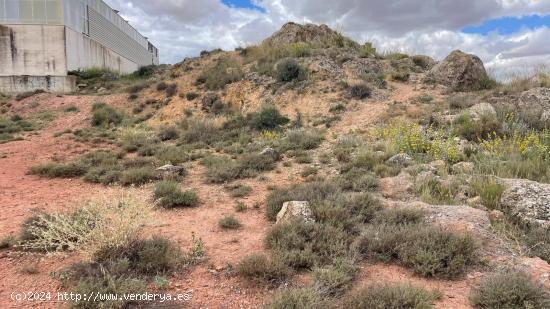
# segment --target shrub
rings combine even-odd
[[[107,246],[95,253],[94,258],[95,262],[107,265],[121,261],[127,261],[128,265],[128,270],[135,271],[137,275],[141,275],[152,276],[170,273],[180,269],[184,266],[185,258],[177,243],[171,242],[170,240],[157,236],[143,240],[140,239],[131,241],[127,244],[120,246]]]
[[[409,207],[403,207],[401,208],[393,208],[385,209],[377,213],[375,217],[374,222],[378,224],[397,225],[401,225],[414,224],[421,223],[424,219],[426,213],[422,210]]]
[[[95,103],[92,107],[92,122],[91,120],[93,126],[102,127],[108,127],[112,125],[120,125],[123,119],[123,114],[117,110],[113,107],[104,103]]]
[[[318,294],[314,291],[309,289],[289,289],[278,293],[274,298],[272,302],[266,308],[273,309],[290,309],[288,308],[313,309],[321,308],[323,307],[321,299]]]
[[[310,130],[298,129],[289,131],[287,135],[276,147],[279,151],[283,153],[289,150],[310,150],[319,147],[322,142],[324,138],[320,133]]]
[[[320,294],[325,295],[336,295],[340,294],[350,287],[355,277],[358,268],[350,261],[340,260],[334,265],[329,266],[325,268],[318,268],[314,270],[313,274],[315,290]]]
[[[237,61],[229,57],[222,57],[218,59],[214,65],[206,69],[201,75],[198,80],[203,81],[203,82],[208,90],[218,90],[223,88],[227,85],[238,81],[242,79],[244,75],[241,69],[241,64]]]
[[[472,305],[477,308],[489,309],[536,308],[546,308],[550,307],[550,296],[543,287],[533,281],[528,274],[518,272],[507,272],[489,277],[484,280],[479,287],[473,290],[470,299]]]
[[[401,226],[389,225],[371,226],[357,242],[358,251],[384,261],[396,260],[407,267],[411,267],[417,274],[428,277],[436,277],[451,278],[459,276],[465,271],[466,267],[476,262],[475,257],[477,246],[472,238],[468,235],[457,234],[434,227],[429,227],[410,224]]]
[[[73,251],[79,248],[87,240],[90,233],[96,228],[102,224],[102,218],[98,208],[86,207],[70,213],[50,214],[41,213],[27,219],[23,226],[21,246],[25,249],[47,251]]]
[[[469,113],[462,113],[454,122],[455,130],[456,134],[461,136],[468,140],[475,141],[481,139],[485,139],[490,138],[501,133],[501,124],[497,118],[493,116],[489,115],[482,115],[479,120],[474,120]]]
[[[252,192],[252,188],[249,186],[241,184],[236,184],[238,185],[229,185],[224,188],[229,191],[230,196],[236,198],[240,197],[244,197],[248,195]]]
[[[371,90],[368,86],[368,85],[364,83],[359,83],[361,84],[357,84],[350,86],[348,90],[351,98],[355,99],[362,100],[370,96],[371,94]]]
[[[248,280],[263,283],[268,283],[272,284],[280,282],[287,278],[290,274],[288,267],[276,259],[269,259],[264,255],[258,254],[254,254],[246,257],[238,263],[236,270],[239,275]]]
[[[223,229],[238,229],[241,227],[241,223],[233,216],[232,215],[228,215],[219,220],[219,226]]]
[[[124,186],[136,185],[138,186],[143,185],[151,181],[156,179],[156,176],[152,167],[141,167],[137,168],[133,168],[123,171],[120,175],[119,183]]]
[[[2,237],[2,239],[0,239],[0,250],[7,249],[8,249],[16,245],[18,241],[16,237],[12,235],[7,235],[9,236]]]
[[[337,259],[346,258],[349,253],[349,245],[351,241],[350,237],[340,228],[334,227],[327,224],[315,223],[307,223],[300,221],[284,223],[275,225],[268,232],[266,236],[266,246],[272,250],[274,256],[278,257],[287,265],[295,269],[308,269],[316,266],[320,267],[331,264]]]
[[[165,141],[178,139],[179,137],[179,131],[176,126],[164,126],[159,129],[158,136],[161,141]]]
[[[153,197],[157,201],[158,205],[164,208],[188,207],[192,207],[198,205],[198,197],[194,191],[187,191],[183,192],[179,187],[177,183],[172,181],[162,181],[156,185]]]
[[[359,168],[354,167],[338,176],[335,180],[338,184],[343,190],[358,192],[367,191],[371,191],[376,190],[379,186],[379,182],[378,178],[369,171],[369,169]]]
[[[550,234],[547,229],[540,227],[529,227],[525,233],[525,243],[530,250],[529,255],[538,257],[550,263]]]
[[[141,84],[139,84],[133,85],[127,88],[126,91],[127,92],[131,94],[136,94],[149,87],[149,85],[145,83]]]
[[[164,91],[168,88],[168,84],[166,82],[162,81],[157,84],[156,89],[158,91]]]
[[[295,60],[291,58],[287,58],[278,63],[276,68],[277,72],[277,80],[281,82],[290,82],[296,80],[303,80],[306,76],[306,72],[304,68]]]
[[[303,178],[310,177],[308,176],[316,175],[318,173],[319,169],[315,167],[311,166],[304,168],[300,174]]]
[[[31,174],[49,178],[71,178],[80,177],[84,175],[87,171],[86,167],[80,164],[74,163],[67,164],[55,163],[49,163],[31,167],[30,171],[30,175]]]
[[[200,95],[197,93],[193,92],[189,92],[188,94],[187,92],[185,96],[188,101],[192,101],[199,97]]]
[[[177,90],[178,88],[176,84],[169,84],[165,90],[166,95],[167,97],[171,97],[177,94]]]
[[[359,290],[348,297],[344,302],[344,308],[371,309],[426,309],[431,308],[434,301],[440,297],[439,293],[435,292],[429,292],[422,288],[407,284],[376,284]]]
[[[214,158],[208,163],[206,175],[209,182],[217,183],[221,183],[235,179],[253,177],[260,173],[274,169],[276,165],[273,157],[259,154],[244,154],[236,161],[231,161],[228,159]]]
[[[410,73],[408,72],[402,71],[400,72],[395,72],[391,74],[391,78],[393,81],[406,82],[410,79]]]
[[[288,123],[289,119],[280,114],[279,110],[274,106],[270,105],[266,105],[261,107],[259,111],[251,115],[251,118],[250,122],[253,128],[261,131],[268,130],[274,130]]]
[[[490,209],[497,209],[502,195],[505,189],[505,187],[497,182],[494,178],[490,177],[485,177],[476,179],[472,183],[472,188],[475,193],[482,198],[483,205]]]

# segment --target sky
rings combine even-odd
[[[550,67],[550,0],[323,0],[105,0],[154,44],[160,49],[162,63],[177,63],[188,57],[197,56],[201,50],[220,48],[227,50],[259,43],[287,22],[326,24],[360,43],[370,41],[381,51],[398,51],[413,54],[425,54],[441,60],[453,50],[458,49],[480,56],[491,73],[499,77],[525,73],[534,68]]]

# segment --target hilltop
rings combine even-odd
[[[146,67],[127,77],[102,70],[77,71],[79,92],[65,95],[39,92],[0,97],[0,163],[2,196],[0,269],[6,291],[19,290],[124,293],[184,293],[191,299],[182,306],[196,308],[321,308],[381,308],[416,303],[410,308],[520,308],[546,308],[550,300],[550,233],[550,155],[550,78],[545,73],[503,84],[491,79],[479,57],[457,50],[439,62],[427,56],[380,52],[369,43],[360,44],[324,25],[289,23],[259,44],[230,51],[214,50],[169,66]],[[134,305],[129,303],[104,303],[108,309]],[[0,307],[13,305],[8,299],[2,299]]]

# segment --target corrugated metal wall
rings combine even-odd
[[[93,9],[89,8],[89,37],[117,53],[141,66],[153,64],[152,56],[150,52],[136,41],[131,38],[121,30],[114,26],[104,17]]]

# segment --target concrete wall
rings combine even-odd
[[[35,76],[67,76],[67,67],[65,59],[65,27],[54,25],[0,25],[0,76],[24,75]]]
[[[137,64],[125,58],[86,36],[67,27],[65,30],[66,43],[67,47],[66,53],[67,57],[66,59],[68,71],[96,67],[107,68],[124,73],[131,73],[135,71],[139,68]]]
[[[76,90],[76,77],[72,76],[0,76],[0,92],[11,94],[20,93],[40,89],[52,92],[63,93],[72,92]]]

